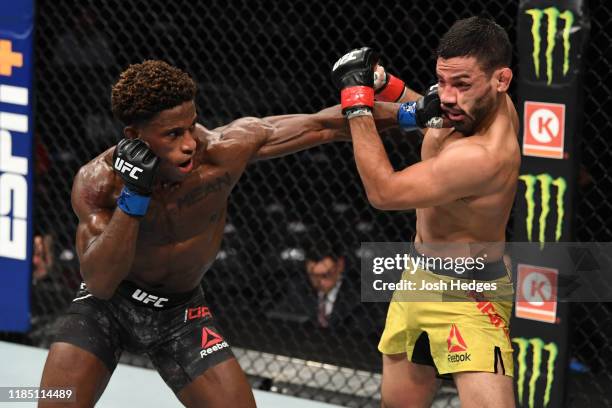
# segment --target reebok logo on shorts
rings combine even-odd
[[[467,346],[455,324],[453,324],[450,331],[449,336],[447,339],[448,351],[451,353],[458,352],[462,352],[467,350]]]
[[[447,339],[448,351],[448,363],[457,363],[462,362],[471,361],[471,354],[466,352],[467,350],[468,348],[458,329],[455,324],[453,324],[450,331],[449,336]],[[465,352],[461,354],[455,354],[453,353]]]
[[[219,350],[229,347],[228,343],[218,334],[209,328],[205,327],[202,330],[202,349],[200,352],[201,359],[202,358]]]

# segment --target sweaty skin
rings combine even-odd
[[[421,153],[422,161],[396,172],[390,163],[371,116],[352,117],[350,125],[356,163],[370,203],[375,207],[386,210],[416,209],[417,219],[415,242],[418,250],[430,256],[473,257],[486,255],[491,262],[502,258],[504,253],[505,230],[515,195],[520,165],[520,152],[517,139],[519,125],[516,110],[506,93],[513,75],[508,66],[494,70],[491,75],[485,74],[474,57],[457,57],[437,60],[438,91],[444,116],[455,127],[448,129],[430,129],[425,132]],[[383,370],[381,393],[384,408],[431,405],[438,384],[433,367],[412,362],[405,352],[397,354],[383,354]],[[454,372],[453,376],[458,389],[462,407],[514,407],[513,384],[498,362],[494,373],[474,371]],[[384,104],[377,104],[374,110],[387,109]],[[396,314],[392,320],[406,318]],[[430,244],[445,243],[443,247]]]
[[[397,172],[392,168],[380,139],[372,134],[377,130],[369,117],[357,117],[350,121],[357,166],[370,201],[377,208],[387,210],[399,210],[416,209],[417,219],[415,242],[419,244],[438,243],[466,243],[465,248],[454,244],[452,250],[462,251],[455,254],[444,252],[444,256],[474,256],[486,252],[490,261],[503,256],[503,245],[476,245],[472,243],[501,243],[505,241],[505,230],[515,195],[520,163],[520,152],[517,137],[519,127],[517,113],[511,100],[506,94],[494,96],[491,86],[473,58],[455,58],[438,61],[437,69],[442,105],[448,119],[458,119],[457,127],[448,129],[426,129],[422,145],[421,161]],[[479,120],[479,126],[467,137],[456,128],[472,130],[471,122],[475,115]],[[429,247],[426,252],[435,256],[437,248]],[[375,112],[386,105],[376,103]],[[483,107],[490,110],[481,118]]]
[[[127,215],[116,207],[116,200],[123,186],[122,180],[112,169],[113,146],[80,169],[73,184],[72,203],[79,220],[76,242],[81,265],[81,273],[91,293],[100,298],[110,298],[121,281],[129,280],[142,287],[162,293],[187,292],[199,285],[204,273],[210,268],[220,247],[226,220],[228,196],[250,162],[282,156],[320,144],[337,140],[350,140],[344,118],[338,107],[332,107],[311,115],[300,114],[259,118],[242,118],[222,127],[210,130],[196,123],[196,110],[193,102],[187,102],[172,109],[162,111],[150,124],[159,135],[145,139],[155,153],[162,158],[148,211],[142,219]],[[395,111],[391,108],[379,111],[376,120],[381,129],[395,125]],[[191,158],[193,162],[182,169],[178,166]]]

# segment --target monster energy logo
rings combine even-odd
[[[545,364],[546,374],[546,386],[543,397],[543,405],[537,405],[545,407],[549,404],[552,386],[554,379],[554,368],[559,349],[555,343],[545,343],[541,338],[533,338],[529,339],[523,338],[513,338],[512,341],[518,345],[518,354],[517,358],[518,368],[517,388],[519,403],[523,405],[523,400],[526,375],[528,366],[527,359],[528,348],[532,347],[531,369],[531,373],[528,384],[528,404],[529,408],[535,407],[535,399],[536,385],[538,380],[542,374],[543,352],[549,353]]]
[[[528,241],[532,243],[533,231],[533,224],[535,216],[535,194],[536,182],[539,182],[540,192],[541,212],[538,221],[539,230],[538,239],[540,243],[540,249],[544,248],[547,222],[550,211],[551,193],[551,186],[556,187],[556,211],[557,215],[555,231],[555,241],[558,242],[562,234],[562,228],[564,216],[564,198],[567,187],[567,182],[563,177],[553,178],[550,174],[544,173],[537,175],[523,175],[519,176],[519,180],[523,181],[526,187],[525,198],[527,205],[526,228]]]
[[[564,56],[563,63],[563,75],[565,76],[569,70],[570,38],[570,34],[574,20],[574,16],[572,12],[568,10],[561,12],[555,7],[550,7],[543,9],[529,9],[524,12],[532,17],[532,22],[531,32],[533,40],[533,52],[532,56],[535,70],[536,78],[540,79],[540,53],[542,40],[540,30],[544,14],[547,18],[546,42],[547,42],[545,54],[547,84],[551,85],[553,74],[553,54],[556,44],[557,26],[558,20],[564,20],[564,25],[562,35],[562,40]]]

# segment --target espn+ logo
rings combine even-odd
[[[13,154],[13,144],[14,136],[22,138],[24,133],[28,137],[29,127],[29,116],[25,114],[20,114],[8,112],[0,112],[0,257],[23,260],[27,259],[28,201],[28,183],[27,178],[29,166],[28,157],[22,157]],[[5,85],[0,85],[0,102],[23,108],[28,108],[29,88]],[[17,136],[15,133],[22,134]]]
[[[117,158],[114,164],[114,168],[119,172],[123,174],[123,173],[128,172],[130,178],[133,178],[134,180],[138,180],[138,174],[144,170],[118,157]]]

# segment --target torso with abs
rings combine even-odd
[[[489,194],[465,197],[439,206],[417,209],[417,232],[415,241],[422,243],[458,243],[501,242],[505,241],[505,229],[514,200],[520,163],[520,153],[517,139],[518,119],[512,102],[507,97],[507,105],[500,110],[491,126],[481,134],[466,137],[453,129],[429,129],[424,139],[421,152],[422,160],[435,157],[443,150],[455,148],[463,144],[477,143],[483,145],[500,164],[500,169],[496,176],[490,180]]]
[[[202,131],[200,139],[206,142],[198,143],[194,169],[184,180],[176,184],[160,184],[155,186],[147,213],[140,222],[135,258],[127,278],[145,288],[169,293],[188,291],[199,285],[203,275],[212,265],[221,244],[225,225],[228,196],[244,171],[252,152],[251,146],[240,139],[232,137],[232,126],[228,125],[222,132],[215,130],[210,132]],[[108,198],[108,207],[114,209],[116,200],[124,184],[119,177],[111,173],[108,177],[113,177],[113,193]],[[114,147],[99,156],[112,172],[111,160]]]

